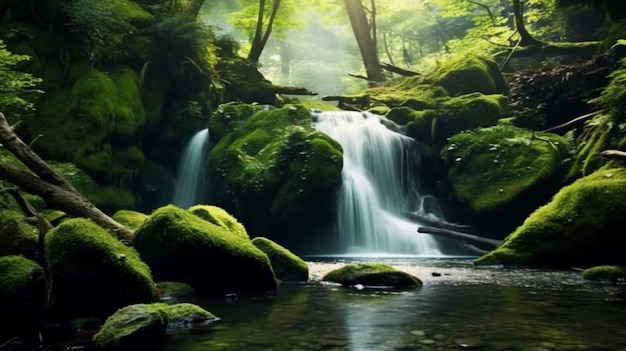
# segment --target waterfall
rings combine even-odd
[[[403,254],[437,256],[441,254],[436,241],[432,236],[416,233],[419,225],[402,217],[402,211],[409,211],[426,216],[433,216],[433,212],[424,212],[432,207],[433,197],[421,196],[417,188],[418,178],[419,154],[414,140],[386,127],[394,123],[383,117],[369,113],[342,111],[313,112],[313,124],[316,129],[327,134],[342,145],[344,153],[344,164],[342,174],[342,182],[337,201],[337,230],[341,253],[346,254]]]
[[[182,208],[188,208],[194,205],[207,202],[208,185],[206,181],[207,176],[205,167],[210,138],[208,129],[203,129],[194,135],[183,151],[179,166],[178,176],[175,187],[173,203]]]

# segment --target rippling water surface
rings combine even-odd
[[[259,297],[240,297],[233,302],[222,299],[204,299],[196,302],[223,319],[207,331],[170,330],[162,351],[185,350],[238,350],[249,351],[264,350],[287,351],[321,350],[344,351],[381,350],[458,350],[462,349],[539,351],[552,350],[607,350],[626,351],[626,288],[622,286],[585,282],[577,272],[507,269],[493,267],[475,268],[470,259],[435,259],[408,257],[392,258],[372,257],[359,259],[334,257],[330,258],[308,258],[311,280],[306,284],[281,283],[276,294]],[[328,271],[354,261],[387,263],[419,277],[425,283],[421,288],[410,291],[395,291],[370,289],[358,290],[322,283],[320,278]]]

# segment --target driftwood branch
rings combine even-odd
[[[417,231],[419,233],[437,235],[458,240],[486,244],[491,245],[495,247],[501,244],[503,242],[500,240],[487,238],[471,234],[456,231],[447,229],[430,227],[419,227]]]
[[[271,85],[270,85],[262,89],[273,92],[277,94],[290,95],[309,95],[311,96],[318,95],[318,93],[308,90],[307,88],[294,86]]]
[[[605,150],[598,153],[596,154],[605,158],[611,159],[626,160],[626,153],[625,151],[615,150]]]
[[[4,115],[0,112],[0,143],[31,170],[35,175],[27,172],[7,163],[0,162],[0,177],[15,185],[19,186],[22,190],[41,197],[49,207],[58,209],[70,215],[89,218],[101,226],[114,232],[119,238],[130,239],[133,232],[101,211],[79,192],[59,174],[51,168],[26,144],[13,132]]]
[[[420,73],[413,71],[404,69],[388,63],[380,62],[380,67],[390,72],[398,74],[402,76],[411,77],[420,75]]]
[[[568,130],[573,127],[577,125],[578,123],[589,119],[599,114],[603,113],[606,110],[604,109],[596,111],[580,116],[576,117],[565,123],[555,126],[549,128],[542,131],[543,132],[552,132],[557,131],[563,129]]]
[[[453,223],[446,222],[441,220],[435,220],[422,216],[416,214],[412,212],[404,211],[401,214],[406,218],[419,223],[419,224],[423,224],[430,227],[439,228],[458,231],[471,231],[475,230],[471,227],[472,226]]]

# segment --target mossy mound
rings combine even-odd
[[[0,337],[4,340],[18,335],[31,337],[35,335],[39,328],[44,315],[45,307],[45,281],[43,269],[37,263],[22,256],[1,256],[0,261],[0,309],[2,313],[2,328],[0,328]]]
[[[224,137],[228,133],[233,132],[239,129],[247,119],[257,112],[259,112],[259,108],[258,105],[245,104],[233,102],[220,105],[216,111],[210,116],[209,123],[209,128],[211,133],[211,137],[214,141],[218,141]]]
[[[29,223],[24,215],[16,211],[0,209],[0,256],[17,255],[22,255],[33,260],[37,258],[38,239],[39,231],[35,226]]]
[[[572,184],[563,188],[556,194],[551,202],[532,213],[519,228],[509,235],[497,249],[479,258],[475,263],[484,265],[499,264],[511,266],[541,266],[562,268],[577,267],[589,267],[599,265],[615,265],[626,266],[626,259],[622,249],[626,243],[626,238],[623,234],[623,229],[626,224],[626,220],[623,214],[626,210],[624,199],[626,195],[626,169],[612,169],[598,171],[588,176],[579,179]]]
[[[617,282],[626,280],[626,267],[620,266],[608,266],[597,266],[586,269],[582,272],[583,278],[588,280],[599,281]]]
[[[441,63],[430,76],[433,84],[443,86],[451,96],[461,95],[475,92],[479,92],[485,94],[500,94],[507,91],[508,87],[496,62],[490,59],[483,57],[469,57],[457,56]]]
[[[161,300],[179,300],[195,298],[197,295],[196,291],[189,285],[184,283],[176,282],[158,282],[157,287]]]
[[[223,227],[217,226],[173,205],[168,205],[154,211],[140,228],[135,233],[133,244],[145,262],[151,267],[154,274],[159,280],[183,282],[189,284],[201,294],[246,293],[258,293],[276,289],[276,281],[269,260],[265,254],[252,245],[250,241],[232,233]]]
[[[52,310],[61,317],[93,316],[105,317],[120,307],[135,303],[153,302],[157,299],[156,288],[147,265],[141,261],[137,253],[131,248],[123,244],[109,233],[89,220],[83,219],[71,219],[62,223],[47,234],[45,239],[46,261],[53,282],[52,291]]]
[[[210,312],[194,304],[188,303],[180,303],[176,304],[157,304],[163,309],[167,316],[169,327],[178,328],[189,328],[201,326],[207,326],[220,320],[220,319]]]
[[[518,225],[539,206],[545,203],[551,196],[557,192],[566,170],[563,166],[563,161],[568,158],[569,144],[564,138],[554,134],[532,132],[512,126],[498,126],[460,133],[450,138],[449,143],[444,149],[444,157],[449,170],[448,176],[454,196],[459,203],[468,213],[468,218],[475,218],[478,223],[490,221],[494,224],[504,224],[506,228],[505,236]]]
[[[257,237],[252,239],[252,243],[269,257],[273,269],[277,278],[281,280],[290,281],[308,281],[308,266],[305,261],[287,249],[276,243],[264,237]]]
[[[195,205],[188,209],[189,212],[211,223],[245,239],[249,239],[249,236],[244,226],[225,210],[219,207],[210,205]]]
[[[107,349],[142,349],[147,347],[156,345],[164,336],[168,321],[166,313],[161,304],[136,304],[123,307],[117,311],[108,318],[98,333],[93,336],[93,340],[97,347]]]
[[[135,230],[141,226],[149,216],[140,212],[129,210],[119,210],[113,214],[112,218],[121,224],[122,224],[132,230]]]
[[[237,217],[251,233],[266,232],[273,220],[281,220],[307,211],[307,206],[332,193],[339,184],[343,160],[341,146],[327,135],[316,131],[311,126],[311,116],[307,108],[299,105],[259,112],[248,119],[237,131],[229,133],[212,148],[209,159],[210,177],[216,203]]]
[[[430,109],[436,104],[437,99],[447,97],[448,93],[444,88],[434,85],[428,83],[428,79],[421,76],[407,78],[401,84],[385,87],[377,87],[368,89],[362,94],[353,96],[354,103],[372,110],[380,110],[385,108],[406,107],[417,110]]]
[[[491,95],[484,95],[480,93],[474,93],[451,98],[441,98],[432,109],[418,111],[401,107],[399,111],[390,111],[389,115],[400,121],[409,121],[407,125],[407,134],[422,143],[429,143],[440,149],[445,144],[448,138],[462,131],[483,127],[494,126],[500,118],[507,117],[510,113],[505,97],[499,94]]]
[[[331,271],[324,275],[323,280],[338,283],[347,286],[352,286],[360,284],[366,287],[380,287],[403,288],[415,288],[423,285],[419,278],[385,264],[364,263],[362,264],[349,264],[337,269]]]

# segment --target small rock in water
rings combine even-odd
[[[475,338],[458,338],[453,340],[453,342],[461,348],[464,349],[476,349],[480,348],[484,346],[484,344],[481,339]]]
[[[443,274],[437,272],[433,272],[430,274],[434,277],[439,277]]]
[[[229,301],[233,301],[238,299],[238,295],[234,293],[229,293],[225,295],[226,300]]]
[[[409,333],[415,336],[422,337],[426,336],[425,335],[425,332],[420,330],[414,330]]]
[[[354,288],[357,290],[363,290],[365,288],[364,285],[360,284],[356,284],[355,286],[354,284]]]

